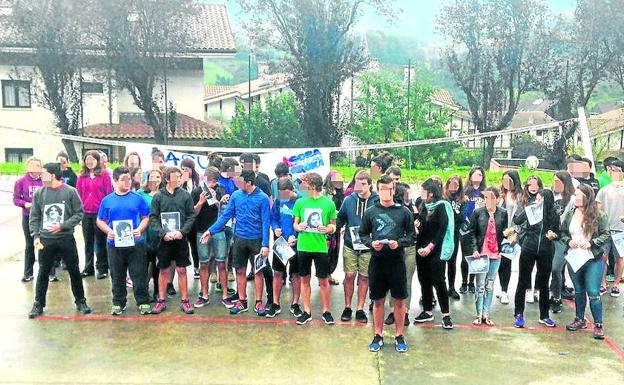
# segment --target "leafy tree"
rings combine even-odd
[[[299,121],[299,105],[291,93],[283,93],[275,98],[268,98],[264,110],[260,103],[253,104],[250,117],[242,102],[237,102],[235,115],[230,123],[229,129],[224,130],[221,139],[226,147],[249,147],[249,127],[251,127],[251,147],[285,148],[300,147],[303,140],[303,133]]]

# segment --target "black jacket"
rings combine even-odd
[[[476,251],[480,253],[483,247],[489,221],[490,215],[485,207],[482,207],[474,210],[470,218],[469,233],[465,235],[467,248],[468,249],[463,253],[467,255],[474,253]],[[496,226],[496,230],[498,250],[500,251],[502,242],[505,238],[503,232],[508,226],[508,219],[506,210],[501,207],[497,207],[494,216]]]
[[[403,255],[403,249],[410,246],[414,243],[415,233],[412,214],[404,205],[397,203],[389,207],[385,207],[378,202],[373,206],[367,209],[364,214],[359,230],[359,233],[362,243],[372,250],[372,256]],[[380,252],[375,251],[371,245],[373,240],[382,240],[384,239],[393,240],[399,242],[399,249],[391,250],[388,245],[384,245]]]
[[[549,229],[559,237],[560,229],[560,218],[554,207],[554,196],[551,190],[543,190],[544,204],[543,208],[544,212],[542,221],[533,225],[529,225],[525,209],[524,207],[519,206],[514,219],[514,225],[522,226],[519,234],[520,244],[523,250],[534,252],[540,254],[545,254],[552,255],[554,251],[553,246],[553,242],[545,237]],[[533,204],[530,200],[527,205]]]
[[[414,218],[420,222],[419,232],[416,244],[418,248],[427,247],[431,242],[435,245],[430,255],[440,255],[442,245],[449,221],[445,209],[443,205],[439,205],[431,212],[428,211],[425,204],[421,202],[421,203],[418,207],[418,212]]]
[[[157,231],[161,240],[166,235],[166,231],[163,229],[160,217],[161,213],[170,212],[180,212],[180,230],[182,234],[186,236],[192,231],[195,217],[194,207],[191,196],[187,191],[181,188],[176,188],[173,194],[169,193],[164,186],[154,195],[151,206],[150,215],[150,225],[154,231]]]

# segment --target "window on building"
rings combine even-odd
[[[33,156],[33,148],[5,148],[5,161],[9,163],[21,163],[25,162],[27,158]]]
[[[31,108],[31,92],[30,88],[31,82],[28,80],[1,80],[2,96],[2,106],[5,108]]]
[[[83,93],[103,93],[103,83],[97,82],[81,82],[81,88]]]

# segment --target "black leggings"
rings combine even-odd
[[[523,249],[520,256],[520,267],[518,285],[515,294],[515,315],[524,313],[525,305],[525,300],[526,290],[531,288],[531,279],[533,268],[537,264],[537,272],[535,282],[535,289],[539,290],[539,301],[540,319],[544,319],[549,317],[549,293],[548,282],[550,277],[552,266],[552,253],[539,254],[533,251],[529,251]]]
[[[442,313],[449,313],[449,303],[448,292],[445,277],[445,261],[440,260],[440,255],[432,253],[426,257],[416,256],[417,276],[421,286],[422,296],[422,303],[424,311],[431,312],[433,309],[433,289],[435,288],[438,300]]]
[[[451,289],[455,290],[456,268],[456,262],[457,256],[459,249],[459,232],[456,231],[454,241],[454,249],[452,257],[447,262],[446,260],[447,266],[447,272],[448,286],[449,290]]]
[[[503,257],[501,260],[499,268],[498,273],[500,279],[501,289],[504,292],[508,292],[508,288],[510,280],[511,274],[511,260],[507,258]]]
[[[106,246],[106,234],[99,229],[96,224],[97,218],[97,214],[89,214],[85,213],[82,222],[82,228],[84,240],[85,262],[84,271],[92,273],[94,272],[94,253],[97,245],[97,250],[96,254],[97,258],[95,265],[98,273],[108,273],[108,262]]]

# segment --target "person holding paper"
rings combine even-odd
[[[468,226],[468,222],[473,212],[476,208],[484,206],[484,201],[482,193],[487,186],[485,170],[481,167],[477,166],[472,168],[469,173],[464,193],[466,202],[466,206],[463,211],[464,217],[464,222],[463,226]],[[460,294],[475,293],[474,279],[474,275],[469,275],[468,270],[468,265],[465,259],[463,257],[460,264],[461,269],[462,283],[460,290]],[[461,240],[463,247],[463,236]]]
[[[588,296],[590,300],[590,307],[594,320],[594,339],[604,339],[601,296],[599,291],[601,280],[605,265],[604,256],[604,247],[609,241],[608,221],[607,216],[596,204],[593,190],[589,186],[582,184],[577,187],[574,197],[575,208],[571,210],[566,214],[561,226],[561,239],[568,246],[568,251],[581,249],[589,251],[593,257],[575,272],[571,268],[569,271],[573,281],[575,290],[575,307],[576,315],[574,321],[566,326],[567,330],[574,331],[587,328],[585,317],[585,309]]]
[[[404,338],[403,333],[405,327],[403,321],[405,314],[405,300],[408,296],[406,267],[404,259],[404,249],[414,244],[415,232],[413,216],[409,209],[402,204],[394,202],[395,187],[391,177],[385,174],[377,181],[377,188],[379,195],[379,202],[365,211],[359,229],[359,235],[365,245],[372,249],[368,275],[370,282],[370,297],[373,302],[374,337],[368,348],[372,352],[378,352],[383,345],[384,308],[386,296],[389,290],[393,300],[396,319],[395,348],[399,353],[409,350]]]
[[[519,207],[523,189],[519,174],[516,170],[507,170],[503,175],[499,201],[500,206],[506,210],[509,229],[509,233],[508,238],[513,247],[518,242],[518,234],[520,230],[519,226],[514,226],[513,219]],[[511,274],[512,261],[507,258],[502,258],[500,264],[498,274],[500,280],[501,292],[499,297],[501,304],[509,304],[509,298],[508,291]],[[529,298],[532,299],[533,294],[531,293]]]
[[[111,271],[113,302],[111,314],[116,316],[122,314],[126,307],[127,300],[126,277],[126,272],[128,272],[133,283],[133,292],[140,314],[145,315],[151,313],[150,298],[148,293],[147,260],[144,245],[144,232],[148,226],[150,210],[145,201],[138,193],[130,191],[132,183],[129,169],[125,167],[117,167],[113,172],[113,180],[115,184],[115,191],[104,198],[101,203],[98,211],[97,224],[98,228],[107,235],[107,253]],[[116,231],[115,224],[119,221],[123,221],[117,226],[130,228],[134,241],[131,246],[125,246],[125,242],[120,242],[120,237]]]
[[[615,233],[624,231],[624,224],[621,219],[624,214],[624,161],[614,161],[611,166],[611,177],[613,182],[598,192],[596,199],[600,207],[606,212],[608,220],[609,230]],[[613,241],[608,241],[605,247],[606,254],[613,257],[615,261],[614,275],[615,275],[613,284],[610,290],[610,295],[617,298],[620,294],[619,286],[624,270],[624,255],[620,254]]]
[[[463,188],[463,183],[460,176],[457,174],[453,174],[447,181],[443,192],[445,198],[452,206],[454,214],[454,222],[455,226],[454,233],[454,248],[453,255],[450,260],[447,261],[447,276],[449,297],[455,300],[460,300],[461,297],[455,288],[455,284],[457,265],[457,255],[459,251],[460,239],[461,237],[460,230],[465,221],[463,213],[467,206],[466,196],[464,195]]]
[[[366,324],[368,320],[364,308],[369,285],[368,280],[368,271],[371,255],[370,249],[365,247],[360,243],[354,243],[350,229],[358,230],[367,207],[371,207],[379,201],[378,193],[371,191],[372,179],[369,173],[365,171],[359,173],[355,178],[354,192],[346,197],[337,215],[337,227],[346,229],[344,235],[343,260],[343,267],[345,274],[344,285],[345,307],[341,316],[341,321],[347,322],[352,320],[352,299],[354,291],[356,275],[358,283],[358,296],[356,316],[356,321]]]
[[[453,329],[453,323],[450,316],[448,292],[445,277],[446,262],[440,258],[444,244],[450,247],[449,260],[454,246],[453,234],[447,234],[447,228],[454,223],[453,211],[449,203],[443,199],[440,183],[431,178],[421,184],[421,194],[422,204],[419,205],[415,223],[418,234],[416,247],[417,251],[416,263],[418,279],[421,286],[423,311],[415,318],[414,323],[432,322],[434,318],[433,313],[433,289],[435,288],[442,314],[442,325],[444,329]],[[451,239],[446,238],[450,235]]]
[[[469,232],[466,236],[470,248],[467,252],[472,251],[473,258],[489,258],[489,268],[487,274],[476,274],[476,296],[475,300],[476,310],[476,317],[472,324],[477,325],[484,323],[489,326],[494,326],[494,322],[490,319],[489,312],[493,297],[494,284],[501,259],[500,251],[502,242],[505,238],[503,234],[508,225],[508,219],[506,210],[498,206],[499,190],[495,187],[487,187],[483,193],[485,200],[485,207],[475,209],[470,219]]]
[[[523,328],[525,324],[524,315],[526,289],[530,287],[533,268],[537,264],[537,273],[534,287],[539,291],[539,307],[540,311],[539,322],[549,327],[555,327],[557,323],[549,317],[549,299],[548,282],[552,266],[553,242],[558,236],[560,223],[560,219],[554,209],[554,196],[552,191],[544,189],[541,179],[535,176],[529,176],[524,186],[521,205],[514,218],[514,225],[521,226],[520,243],[522,250],[519,263],[520,267],[518,283],[515,294],[515,327]],[[527,213],[530,209],[532,221]]]
[[[293,227],[294,222],[293,209],[298,197],[292,180],[288,178],[284,178],[278,181],[278,194],[271,209],[271,225],[276,239],[283,237],[291,248],[296,248],[297,234]],[[273,301],[267,310],[266,317],[272,318],[281,313],[280,298],[286,272],[286,267],[278,257],[274,255],[273,260],[274,277],[273,282]],[[298,268],[296,250],[295,255],[289,259],[289,274],[293,279],[292,283],[293,299],[290,308],[290,312],[297,318],[303,314],[299,304],[301,288],[301,281]]]

